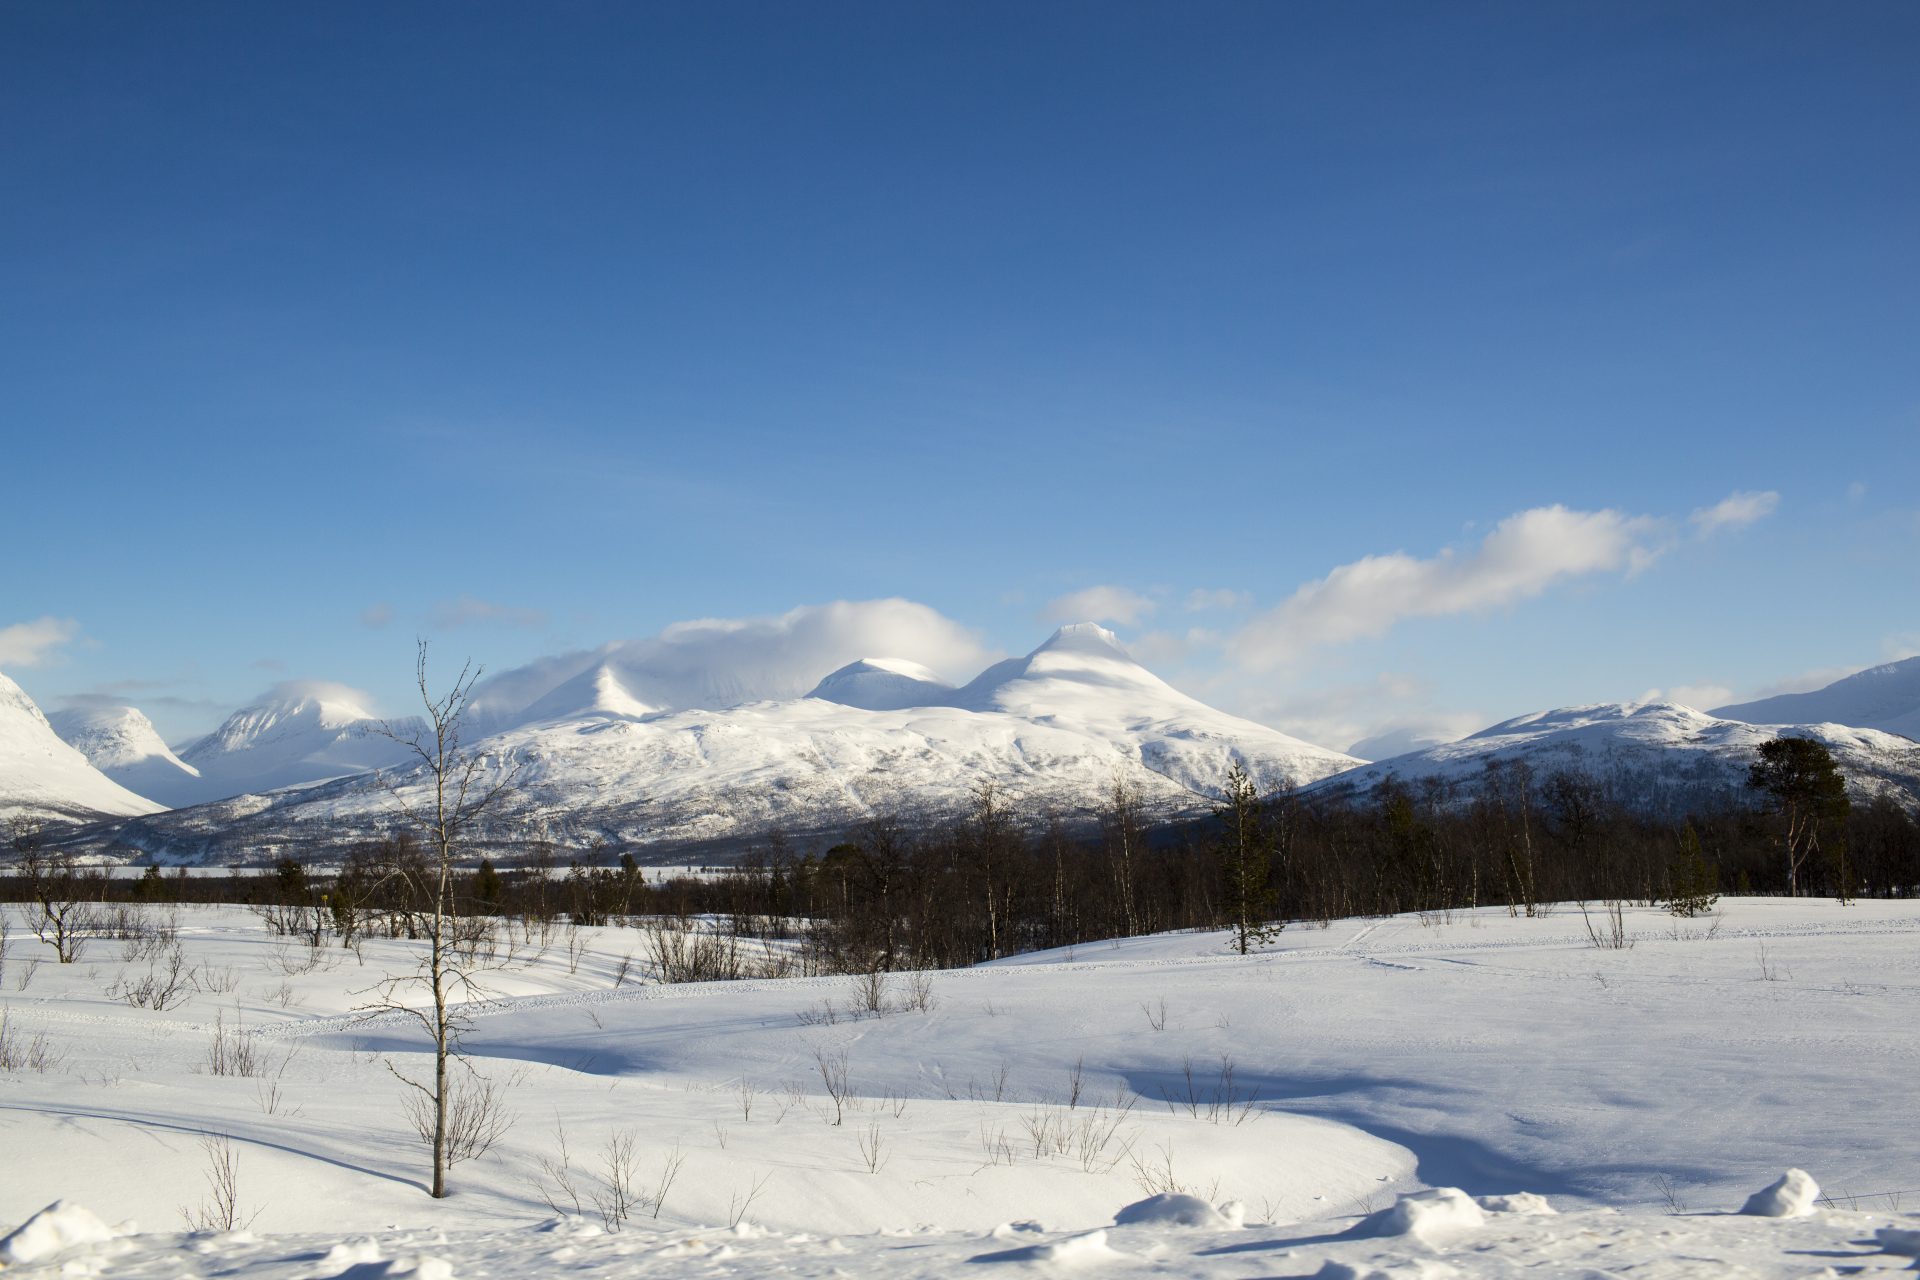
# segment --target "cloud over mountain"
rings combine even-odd
[[[718,708],[760,699],[801,697],[828,673],[862,658],[896,658],[918,663],[948,678],[964,678],[995,656],[982,645],[976,633],[922,603],[892,598],[799,606],[780,615],[731,619],[711,618],[676,623],[653,635],[543,659],[487,678],[476,692],[475,713],[496,719],[510,717],[566,681],[600,664],[618,669],[625,687],[647,704],[664,709]]]
[[[1659,553],[1652,540],[1661,522],[1608,509],[1581,512],[1558,504],[1524,511],[1503,519],[1477,547],[1463,554],[1449,547],[1424,560],[1401,552],[1370,556],[1339,566],[1322,579],[1302,585],[1291,597],[1257,617],[1231,643],[1235,658],[1255,670],[1267,669],[1314,648],[1381,636],[1406,619],[1480,612],[1537,596],[1562,581],[1598,573],[1633,571],[1645,566]]]

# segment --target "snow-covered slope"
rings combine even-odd
[[[1027,657],[998,664],[961,690],[945,686],[924,669],[892,660],[855,663],[824,679],[811,696],[724,708],[657,711],[633,696],[610,665],[588,670],[543,696],[516,724],[475,742],[489,777],[519,769],[518,801],[495,827],[495,839],[520,840],[536,832],[577,848],[602,840],[624,846],[738,841],[779,827],[793,833],[832,833],[881,812],[960,806],[985,782],[1017,804],[1080,818],[1102,804],[1122,778],[1152,807],[1170,813],[1203,811],[1236,759],[1263,779],[1307,783],[1359,762],[1207,707],[1175,690],[1133,662],[1100,627],[1067,627]],[[267,850],[306,831],[365,832],[389,820],[393,796],[372,778],[358,777],[270,797],[252,796],[130,826],[121,837],[159,856],[196,859]]]
[[[163,807],[133,792],[101,773],[86,757],[58,735],[38,707],[10,678],[0,673],[0,821],[82,821],[153,813]]]
[[[1815,691],[1785,695],[1717,708],[1712,715],[1757,724],[1805,723],[1832,723],[1879,730],[1920,740],[1920,656],[1860,671]]]
[[[1757,725],[1713,716],[1675,703],[1652,702],[1568,707],[1516,717],[1459,740],[1369,764],[1327,780],[1322,786],[1370,790],[1390,777],[1418,789],[1432,779],[1470,796],[1485,779],[1489,762],[1525,761],[1537,782],[1560,770],[1587,776],[1605,786],[1620,803],[1647,812],[1677,812],[1743,795],[1748,768],[1760,744],[1780,735],[1815,738],[1827,745],[1857,796],[1886,793],[1911,806],[1920,803],[1920,744],[1891,734],[1837,724]]]
[[[1287,779],[1302,785],[1360,763],[1357,758],[1294,738],[1271,728],[1215,710],[1173,688],[1130,657],[1110,631],[1093,623],[1067,625],[1030,655],[996,664],[952,695],[953,705],[980,712],[998,712],[1051,725],[1066,725],[1091,736],[1134,746],[1146,767],[1195,792],[1216,795],[1232,762],[1238,758],[1267,783]]]
[[[53,712],[48,718],[55,731],[105,775],[126,788],[169,807],[192,802],[197,797],[199,771],[176,756],[143,713],[132,706],[86,706]]]
[[[180,752],[181,760],[199,772],[198,781],[183,790],[191,804],[361,773],[405,759],[404,750],[374,730],[379,722],[349,691],[336,686],[308,685],[277,689],[265,699],[232,714],[218,729]]]
[[[1503,907],[1288,927],[1270,946],[1241,957],[1221,930],[1118,939],[914,977],[883,974],[884,1015],[858,1015],[845,977],[658,984],[643,929],[581,926],[552,948],[503,945],[481,988],[463,988],[462,1080],[491,1082],[514,1121],[487,1155],[453,1166],[450,1197],[432,1200],[394,1072],[432,1072],[431,1043],[408,1014],[368,1009],[368,989],[390,977],[409,993],[425,944],[374,930],[352,951],[273,938],[240,906],[148,913],[176,939],[182,968],[227,981],[183,988],[166,1012],[130,1007],[106,991],[166,977],[168,959],[125,960],[120,944],[96,943],[80,965],[44,964],[19,994],[13,970],[44,950],[14,916],[8,1027],[23,1058],[42,1046],[58,1065],[3,1073],[6,1158],[0,1160],[0,1237],[58,1198],[79,1201],[101,1220],[5,1255],[8,1279],[418,1280],[537,1277],[541,1280],[1245,1280],[1253,1276],[1430,1280],[1802,1280],[1835,1275],[1914,1280],[1920,1152],[1913,1140],[1920,918],[1913,901],[1726,898],[1703,920],[1627,903],[1621,919],[1632,948],[1595,949],[1575,909],[1510,918]],[[181,1232],[184,1216],[208,1202],[209,1133],[233,1162],[237,1231]],[[1832,1194],[1791,1219],[1735,1212],[1790,1167],[1805,1169]],[[602,1217],[604,1150],[620,1134],[633,1135],[635,1184],[659,1203]],[[223,1026],[265,1074],[250,1080],[208,1072],[210,1030]],[[1150,1178],[1206,1198],[1144,1213]],[[746,937],[738,944],[745,965],[792,952]],[[1449,1185],[1485,1201],[1400,1198]],[[838,1064],[844,1107],[831,1098],[819,1062]]]

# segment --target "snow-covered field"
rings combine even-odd
[[[1577,908],[1526,920],[1491,911],[1292,927],[1260,955],[1231,955],[1224,934],[1178,934],[1081,947],[933,977],[917,1008],[907,976],[892,978],[886,1014],[854,1017],[855,983],[842,977],[666,987],[614,980],[643,935],[624,929],[555,932],[546,951],[495,972],[466,1040],[474,1067],[498,1088],[514,1123],[489,1153],[454,1167],[449,1200],[425,1195],[426,1154],[406,1123],[393,1067],[419,1073],[424,1041],[407,1019],[356,1014],[376,980],[414,964],[414,944],[387,940],[313,956],[240,909],[180,908],[179,941],[199,987],[166,1011],[133,1008],[107,991],[155,969],[104,939],[64,967],[14,919],[0,990],[9,1056],[49,1059],[0,1071],[0,1234],[61,1198],[80,1206],[41,1223],[80,1230],[70,1251],[50,1229],[14,1247],[15,1265],[78,1274],[303,1276],[628,1274],[932,1275],[959,1267],[1252,1275],[1818,1275],[1908,1267],[1920,1217],[1920,906],[1733,898],[1697,921],[1629,908],[1630,949],[1595,948]],[[208,1136],[228,1137],[243,1233],[186,1233],[210,1201]],[[1810,1215],[1780,1220],[1735,1215],[1747,1197],[1798,1166],[1826,1192]],[[1152,1193],[1178,1191],[1227,1209],[1194,1225],[1114,1218]],[[608,1145],[629,1140],[636,1204],[612,1232],[600,1211]],[[211,1072],[214,1037],[237,1034],[254,1059],[252,1076]],[[1464,1195],[1395,1202],[1426,1187],[1460,1188]],[[678,1166],[655,1215],[662,1171]]]

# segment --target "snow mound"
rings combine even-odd
[[[1491,1213],[1502,1213],[1520,1216],[1547,1216],[1556,1215],[1558,1211],[1542,1196],[1532,1193],[1521,1193],[1476,1197],[1476,1203],[1485,1211]]]
[[[1875,1241],[1884,1252],[1901,1256],[1920,1257],[1920,1229],[1889,1227],[1881,1227],[1875,1231]]]
[[[356,1265],[381,1262],[380,1250],[377,1242],[371,1236],[358,1241],[344,1242],[333,1245],[319,1263],[319,1274],[329,1276],[339,1274]]]
[[[1783,1217],[1801,1217],[1813,1213],[1821,1190],[1812,1177],[1801,1169],[1790,1169],[1777,1181],[1749,1197],[1740,1212],[1748,1216]]]
[[[1238,1228],[1244,1225],[1245,1209],[1238,1201],[1217,1208],[1199,1197],[1174,1193],[1161,1193],[1128,1205],[1115,1214],[1115,1225],[1168,1225],[1217,1229]]]
[[[1044,1233],[1045,1227],[1037,1220],[1020,1220],[998,1224],[989,1234],[991,1238],[997,1240],[1017,1240],[1031,1235]]]
[[[339,1280],[396,1280],[400,1277],[413,1277],[417,1280],[452,1280],[454,1272],[450,1263],[443,1259],[428,1255],[408,1255],[385,1261],[371,1261],[358,1263],[337,1274]]]
[[[0,1242],[0,1265],[22,1265],[47,1259],[76,1246],[102,1243],[113,1239],[116,1233],[93,1213],[80,1205],[62,1199],[42,1209]]]
[[[428,1253],[408,1253],[389,1261],[373,1261],[369,1263],[356,1263],[336,1274],[337,1280],[396,1280],[401,1276],[412,1276],[417,1280],[453,1280],[453,1264],[442,1257],[433,1257]]]
[[[1410,1237],[1422,1243],[1432,1244],[1437,1240],[1483,1226],[1486,1216],[1480,1204],[1459,1188],[1441,1187],[1401,1195],[1393,1205],[1366,1218],[1352,1230],[1355,1237]]]
[[[1037,1264],[1051,1264],[1071,1268],[1093,1266],[1120,1260],[1128,1257],[1108,1246],[1106,1229],[1098,1229],[1057,1241],[975,1257],[972,1261],[979,1263],[1010,1262]]]
[[[1420,1259],[1416,1259],[1379,1266],[1363,1263],[1359,1265],[1329,1260],[1314,1275],[1312,1280],[1452,1280],[1462,1274],[1457,1268],[1442,1262]]]

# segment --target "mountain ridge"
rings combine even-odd
[[[162,805],[130,790],[103,774],[83,753],[62,739],[33,699],[4,673],[0,673],[0,819],[10,823],[70,822],[145,815],[161,810]]]

